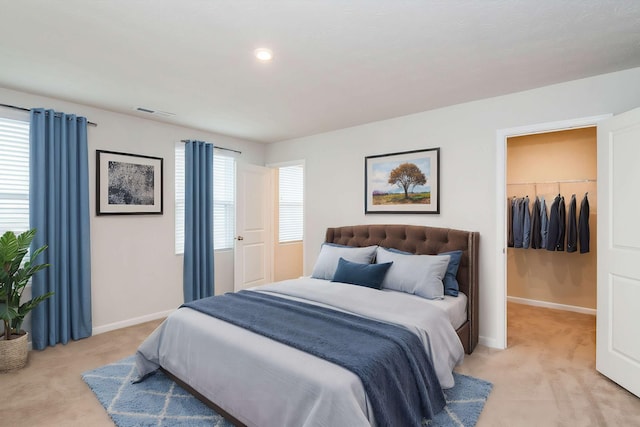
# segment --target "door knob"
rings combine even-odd
[[[243,236],[237,236],[237,240],[241,241],[245,239],[244,238]]]

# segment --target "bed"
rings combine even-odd
[[[160,368],[235,424],[251,426],[276,425],[280,426],[333,425],[368,426],[382,425],[378,406],[374,405],[360,378],[348,369],[244,328],[191,308],[182,308],[171,315],[141,344],[135,357],[141,378]],[[459,298],[448,298],[438,301],[394,291],[382,292],[362,286],[353,286],[312,277],[266,285],[255,289],[253,295],[276,296],[295,303],[309,304],[386,323],[402,325],[419,337],[432,360],[436,375],[443,389],[453,386],[452,369],[462,360],[464,353],[472,353],[478,339],[477,307],[478,287],[478,233],[451,229],[404,225],[360,225],[327,229],[325,243],[356,248],[377,246],[420,255],[435,255],[450,251],[463,251],[456,276],[461,294]],[[442,308],[447,300],[459,308],[450,312]],[[460,301],[465,305],[460,316]]]
[[[468,298],[466,321],[456,330],[467,354],[471,354],[478,343],[479,329],[479,280],[478,265],[479,233],[447,228],[430,227],[409,225],[376,225],[347,226],[327,229],[325,241],[337,244],[360,247],[374,244],[384,247],[397,249],[416,254],[432,255],[455,250],[462,250],[463,252],[457,276],[460,291]]]

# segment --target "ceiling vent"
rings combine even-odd
[[[166,112],[143,107],[135,107],[134,110],[143,113],[161,117],[171,117],[175,116],[175,113]]]

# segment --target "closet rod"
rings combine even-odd
[[[581,179],[577,180],[562,180],[554,181],[538,182],[534,182],[512,183],[507,183],[507,185],[534,185],[553,184],[574,183],[596,182],[597,182],[597,179]]]
[[[227,151],[234,152],[238,154],[242,154],[242,152],[238,150],[222,147],[214,145],[214,149],[222,150]],[[189,141],[190,140],[181,140],[181,142],[185,143]]]
[[[29,112],[31,111],[30,109],[7,104],[0,103],[0,106],[3,107]],[[97,128],[97,124],[93,122],[89,121],[87,121],[87,124],[92,126],[96,126]]]

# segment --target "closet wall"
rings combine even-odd
[[[596,256],[597,174],[596,127],[587,128],[508,138],[507,144],[507,194],[508,198],[529,196],[531,209],[536,196],[546,198],[547,213],[555,196],[561,194],[565,199],[567,219],[569,215],[569,204],[572,194],[576,195],[577,204],[576,215],[580,213],[580,202],[587,191],[590,208],[589,226],[590,230],[590,253],[582,254],[578,251],[569,254],[566,250],[562,252],[539,249],[508,248],[507,265],[507,296],[532,301],[563,305],[583,309],[596,309]]]

